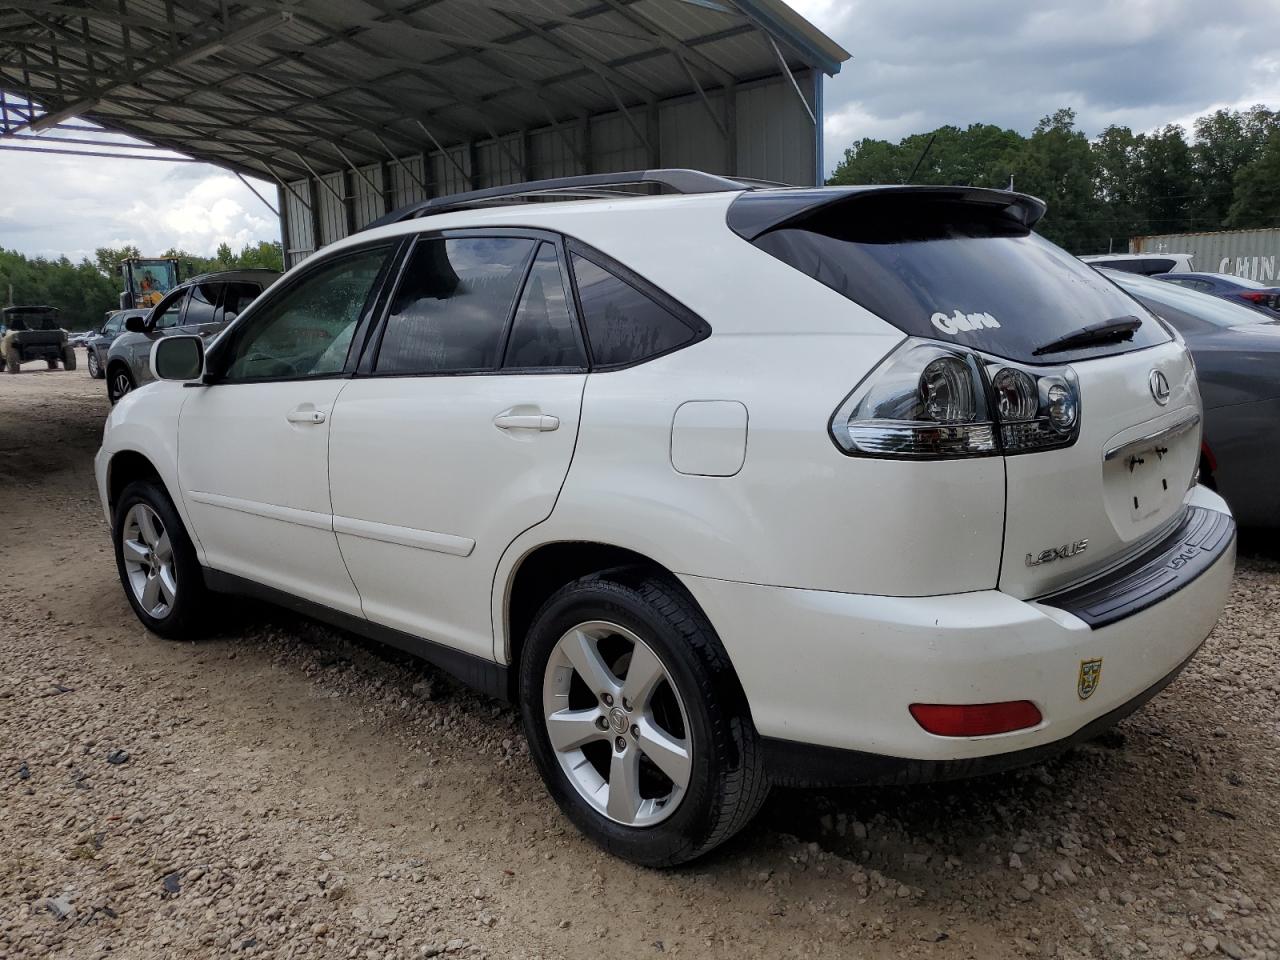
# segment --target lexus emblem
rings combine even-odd
[[[1151,394],[1157,403],[1162,406],[1167,405],[1171,395],[1170,386],[1166,376],[1159,369],[1153,369],[1149,376],[1149,386]]]

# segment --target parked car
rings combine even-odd
[[[22,363],[33,360],[44,360],[49,369],[56,369],[61,362],[66,370],[75,370],[77,360],[74,348],[68,344],[67,331],[59,325],[60,310],[51,306],[9,306],[0,311],[0,370],[12,374],[18,374]]]
[[[1202,411],[1190,354],[1156,318],[1094,270],[1032,232],[1045,207],[1032,197],[971,187],[752,188],[698,171],[644,171],[495,188],[419,203],[314,254],[250,306],[216,342],[167,336],[151,348],[157,383],[124,397],[109,416],[95,468],[124,592],[143,625],[164,637],[192,637],[212,592],[262,596],[421,655],[484,691],[517,702],[533,760],[566,817],[611,853],[654,867],[689,860],[725,841],[751,819],[772,783],[906,783],[977,774],[1040,761],[1137,709],[1179,673],[1217,621],[1234,568],[1234,522],[1222,497],[1195,483]],[[520,203],[525,195],[656,181],[686,194]]]
[[[1190,289],[1264,311],[1273,319],[1280,318],[1280,287],[1226,274],[1204,273],[1170,273],[1156,275],[1157,279],[1175,283]]]
[[[173,289],[153,308],[138,318],[136,310],[125,311],[125,332],[118,335],[108,347],[105,362],[108,396],[114,405],[121,396],[152,379],[148,360],[152,345],[159,338],[176,334],[192,334],[208,339],[220,332],[250,303],[280,275],[274,271],[254,269],[211,273],[191,278]]]
[[[1180,332],[1195,359],[1204,407],[1204,427],[1200,478],[1224,496],[1242,527],[1280,528],[1280,455],[1269,440],[1280,423],[1280,325],[1262,312],[1158,279],[1107,271],[1116,283]]]
[[[1148,275],[1185,272],[1194,270],[1192,254],[1184,253],[1158,254],[1146,253],[1144,254],[1108,254],[1083,256],[1079,259],[1096,267],[1103,267],[1137,274]]]
[[[95,379],[104,379],[108,353],[111,344],[125,331],[125,323],[130,316],[144,320],[150,312],[149,308],[110,311],[102,327],[92,332],[86,344],[88,373]]]

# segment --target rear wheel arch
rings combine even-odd
[[[706,612],[674,573],[661,563],[639,552],[614,545],[591,541],[556,541],[535,546],[519,560],[509,576],[504,611],[506,662],[512,667],[508,672],[512,702],[518,697],[518,675],[522,649],[529,630],[544,603],[562,588],[584,577],[606,574],[608,579],[634,585],[652,577],[662,580],[715,629]],[[748,710],[746,697],[734,673],[742,710]],[[720,640],[719,647],[731,665],[732,661]]]

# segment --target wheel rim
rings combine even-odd
[[[171,539],[162,522],[154,510],[144,502],[131,507],[126,516],[122,531],[122,553],[129,582],[139,606],[153,618],[160,619],[168,615],[176,600],[178,588]]]
[[[96,376],[98,372],[98,364],[96,355],[91,348],[88,353],[87,362],[87,366],[88,370],[92,376]]]
[[[632,631],[611,622],[591,621],[575,625],[559,639],[548,661],[543,686],[544,723],[550,743],[570,784],[592,808],[614,822],[633,827],[651,827],[674,813],[689,786],[693,756],[687,713],[671,676],[655,652]]]
[[[114,376],[113,380],[114,390],[117,397],[120,397],[131,391],[132,386],[131,381],[127,372],[123,371],[119,371]]]

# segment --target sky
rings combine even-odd
[[[1076,110],[1080,127],[1092,136],[1114,123],[1145,131],[1178,122],[1189,130],[1196,117],[1221,107],[1243,108],[1259,102],[1280,108],[1280,2],[1273,0],[945,0],[790,0],[793,6],[850,51],[853,57],[825,87],[824,151],[827,170],[834,168],[847,146],[860,137],[897,138],[944,124],[994,123],[1028,133],[1040,118],[1065,105]],[[33,255],[85,257],[97,247],[134,243],[147,255],[175,246],[203,256],[225,241],[238,251],[245,243],[279,239],[277,217],[233,175],[207,165],[54,157],[0,152],[0,246]],[[254,183],[274,204],[275,185]]]

